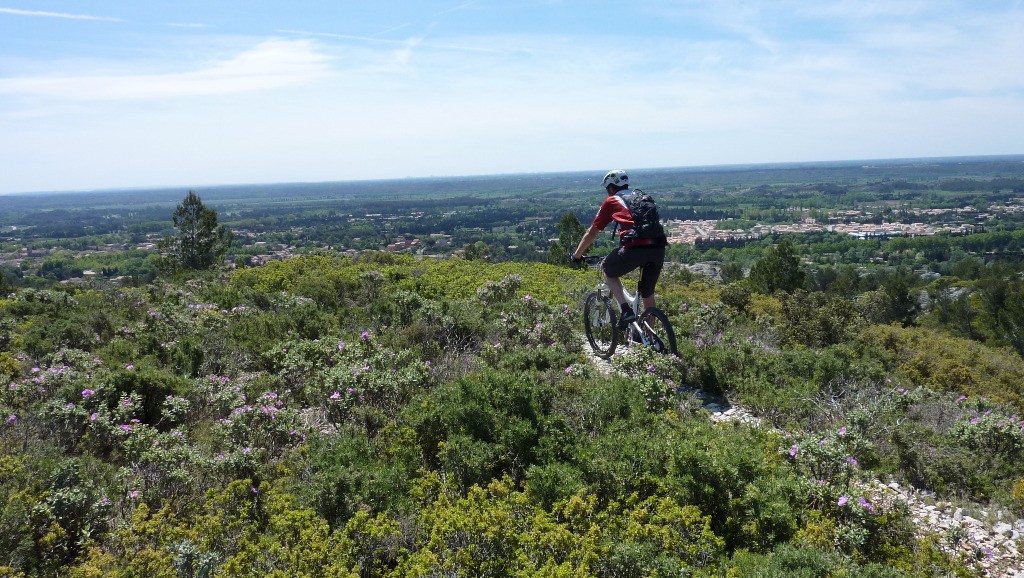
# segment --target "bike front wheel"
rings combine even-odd
[[[584,323],[586,336],[594,352],[600,357],[606,359],[611,357],[617,345],[618,335],[617,325],[618,321],[617,309],[610,298],[595,291],[587,296],[584,306]]]
[[[665,313],[659,309],[652,307],[644,311],[640,316],[637,322],[643,333],[643,341],[660,353],[665,354],[678,355],[674,331]]]

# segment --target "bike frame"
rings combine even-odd
[[[623,290],[624,294],[634,311],[636,318],[629,325],[630,332],[632,339],[625,339],[623,345],[628,347],[630,343],[639,343],[645,346],[650,346],[654,344],[648,333],[643,331],[639,323],[640,316],[642,312],[642,301],[639,292],[631,293],[627,287],[623,283]],[[602,297],[609,297],[613,303],[617,303],[606,282],[602,280],[597,284],[597,290]]]

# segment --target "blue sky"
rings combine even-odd
[[[788,0],[713,1],[493,0],[339,2],[230,0],[126,1],[0,0],[0,192],[341,180],[656,167],[720,164],[1024,153],[1024,1]]]

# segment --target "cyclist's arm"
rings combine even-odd
[[[587,230],[580,242],[573,255],[576,259],[580,259],[590,247],[602,229],[596,228],[595,226],[591,225]]]

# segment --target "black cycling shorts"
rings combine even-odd
[[[620,247],[605,257],[602,263],[602,269],[607,276],[617,278],[622,276],[639,268],[641,270],[638,288],[641,297],[651,297],[655,292],[655,286],[662,270],[666,247],[658,245],[649,245],[647,246]]]

